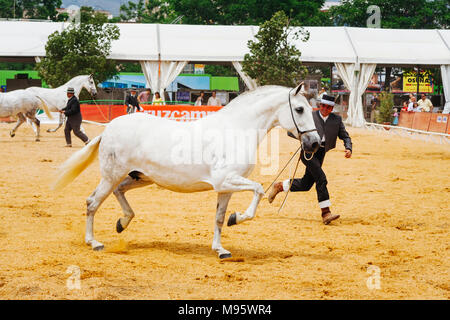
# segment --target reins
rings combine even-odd
[[[265,192],[267,192],[274,183],[292,160],[302,147],[302,143],[301,138],[302,134],[304,134],[310,132],[317,131],[317,129],[316,128],[308,130],[302,131],[301,132],[296,122],[294,117],[293,110],[290,97],[291,93],[294,88],[289,91],[288,98],[289,106],[291,114],[292,119],[296,128],[298,134],[300,145],[296,152],[294,154],[286,164],[274,180],[270,185]],[[290,179],[289,189],[287,190],[286,195],[279,209],[278,210],[278,214],[282,210],[285,204],[295,177],[296,172],[298,168],[299,163],[301,159],[301,152],[300,154],[293,174],[292,179]],[[306,158],[306,152],[304,156],[305,160],[309,161],[313,158],[314,154],[314,152],[313,151],[310,158]]]

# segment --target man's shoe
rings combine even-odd
[[[66,144],[65,147],[72,147],[72,144]]]
[[[341,216],[340,215],[336,215],[331,213],[332,212],[328,212],[322,215],[323,222],[326,226],[327,225],[332,221],[337,219]]]
[[[269,203],[272,203],[275,198],[277,194],[283,191],[283,184],[282,182],[278,182],[274,184],[268,196],[268,199]]]

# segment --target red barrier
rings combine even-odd
[[[449,120],[449,115],[445,115],[438,113],[432,113],[430,121],[428,131],[436,132],[441,133],[447,133],[447,128]]]
[[[413,121],[412,125],[412,129],[420,130],[424,131],[428,131],[428,128],[430,123],[431,113],[427,112],[417,112],[419,113],[414,113]]]
[[[402,111],[400,114],[399,119],[398,126],[408,128],[412,128],[412,127],[414,116],[415,113],[411,112]]]
[[[142,112],[165,118],[184,121],[195,120],[199,119],[208,115],[208,114],[216,112],[222,108],[222,106],[197,106],[175,105],[140,105],[145,110]],[[126,114],[126,106],[122,105],[93,105],[83,104],[80,106],[83,119],[103,123],[109,122],[113,119]]]

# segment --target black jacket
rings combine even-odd
[[[325,152],[335,148],[336,144],[337,137],[344,141],[344,145],[345,149],[352,151],[352,142],[350,136],[346,130],[341,117],[334,113],[330,113],[328,117],[326,122],[324,122],[319,113],[320,111],[313,112],[313,117],[317,131],[321,139],[325,132]],[[296,139],[292,133],[288,132],[288,136]]]
[[[341,116],[334,113],[330,113],[325,123],[319,113],[321,111],[315,111],[313,113],[313,117],[320,139],[325,133],[325,152],[335,148],[336,144],[337,137],[344,141],[344,145],[345,149],[352,150],[352,142],[350,136],[346,130],[343,122]]]
[[[79,114],[81,114],[80,109],[80,105],[78,100],[76,96],[74,94],[68,101],[66,107],[62,109],[67,117],[75,116]]]
[[[140,109],[139,103],[136,96],[130,94],[126,96],[125,103],[126,106],[131,105],[136,108]]]

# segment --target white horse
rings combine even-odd
[[[14,138],[16,130],[26,120],[25,117],[29,118],[32,122],[36,137],[36,141],[40,141],[40,122],[36,117],[36,110],[41,107],[50,119],[52,117],[44,100],[39,96],[26,91],[26,90],[21,89],[5,93],[0,93],[0,117],[5,117],[14,116],[18,119],[15,127],[10,132],[10,136]]]
[[[128,190],[149,185],[154,183],[167,189],[179,192],[194,192],[214,190],[218,195],[214,235],[212,246],[220,258],[232,257],[230,253],[221,246],[221,231],[228,203],[233,192],[242,191],[253,191],[254,195],[251,203],[244,213],[234,213],[229,217],[228,225],[239,224],[247,220],[254,218],[258,204],[264,193],[261,184],[247,179],[255,164],[246,160],[256,153],[258,145],[271,128],[279,125],[301,140],[305,151],[315,152],[320,145],[320,138],[316,130],[312,115],[312,109],[304,95],[300,93],[301,85],[294,89],[277,86],[265,86],[239,96],[218,112],[193,122],[179,122],[141,113],[137,113],[116,118],[108,124],[103,132],[65,162],[52,188],[61,189],[72,181],[99,155],[101,180],[94,192],[87,199],[87,220],[85,242],[95,250],[100,250],[104,248],[103,244],[94,239],[93,230],[94,215],[104,200],[113,192],[120,204],[124,214],[117,222],[116,229],[120,234],[127,226],[135,215],[124,195]],[[242,147],[229,139],[224,144],[220,144],[234,133],[240,139],[242,134],[256,131],[264,133],[257,136],[256,142]],[[233,161],[239,156],[246,161]]]
[[[66,83],[56,88],[52,89],[50,88],[32,87],[25,89],[27,91],[43,98],[47,104],[51,112],[57,112],[65,107],[67,103],[67,96],[66,94],[68,86],[74,88],[76,97],[79,98],[80,92],[84,88],[93,96],[97,95],[97,90],[93,78],[93,74],[89,75],[83,75],[77,76],[73,78]],[[65,116],[61,112],[58,126],[54,129],[48,129],[47,132],[54,132],[60,128],[64,124]]]

